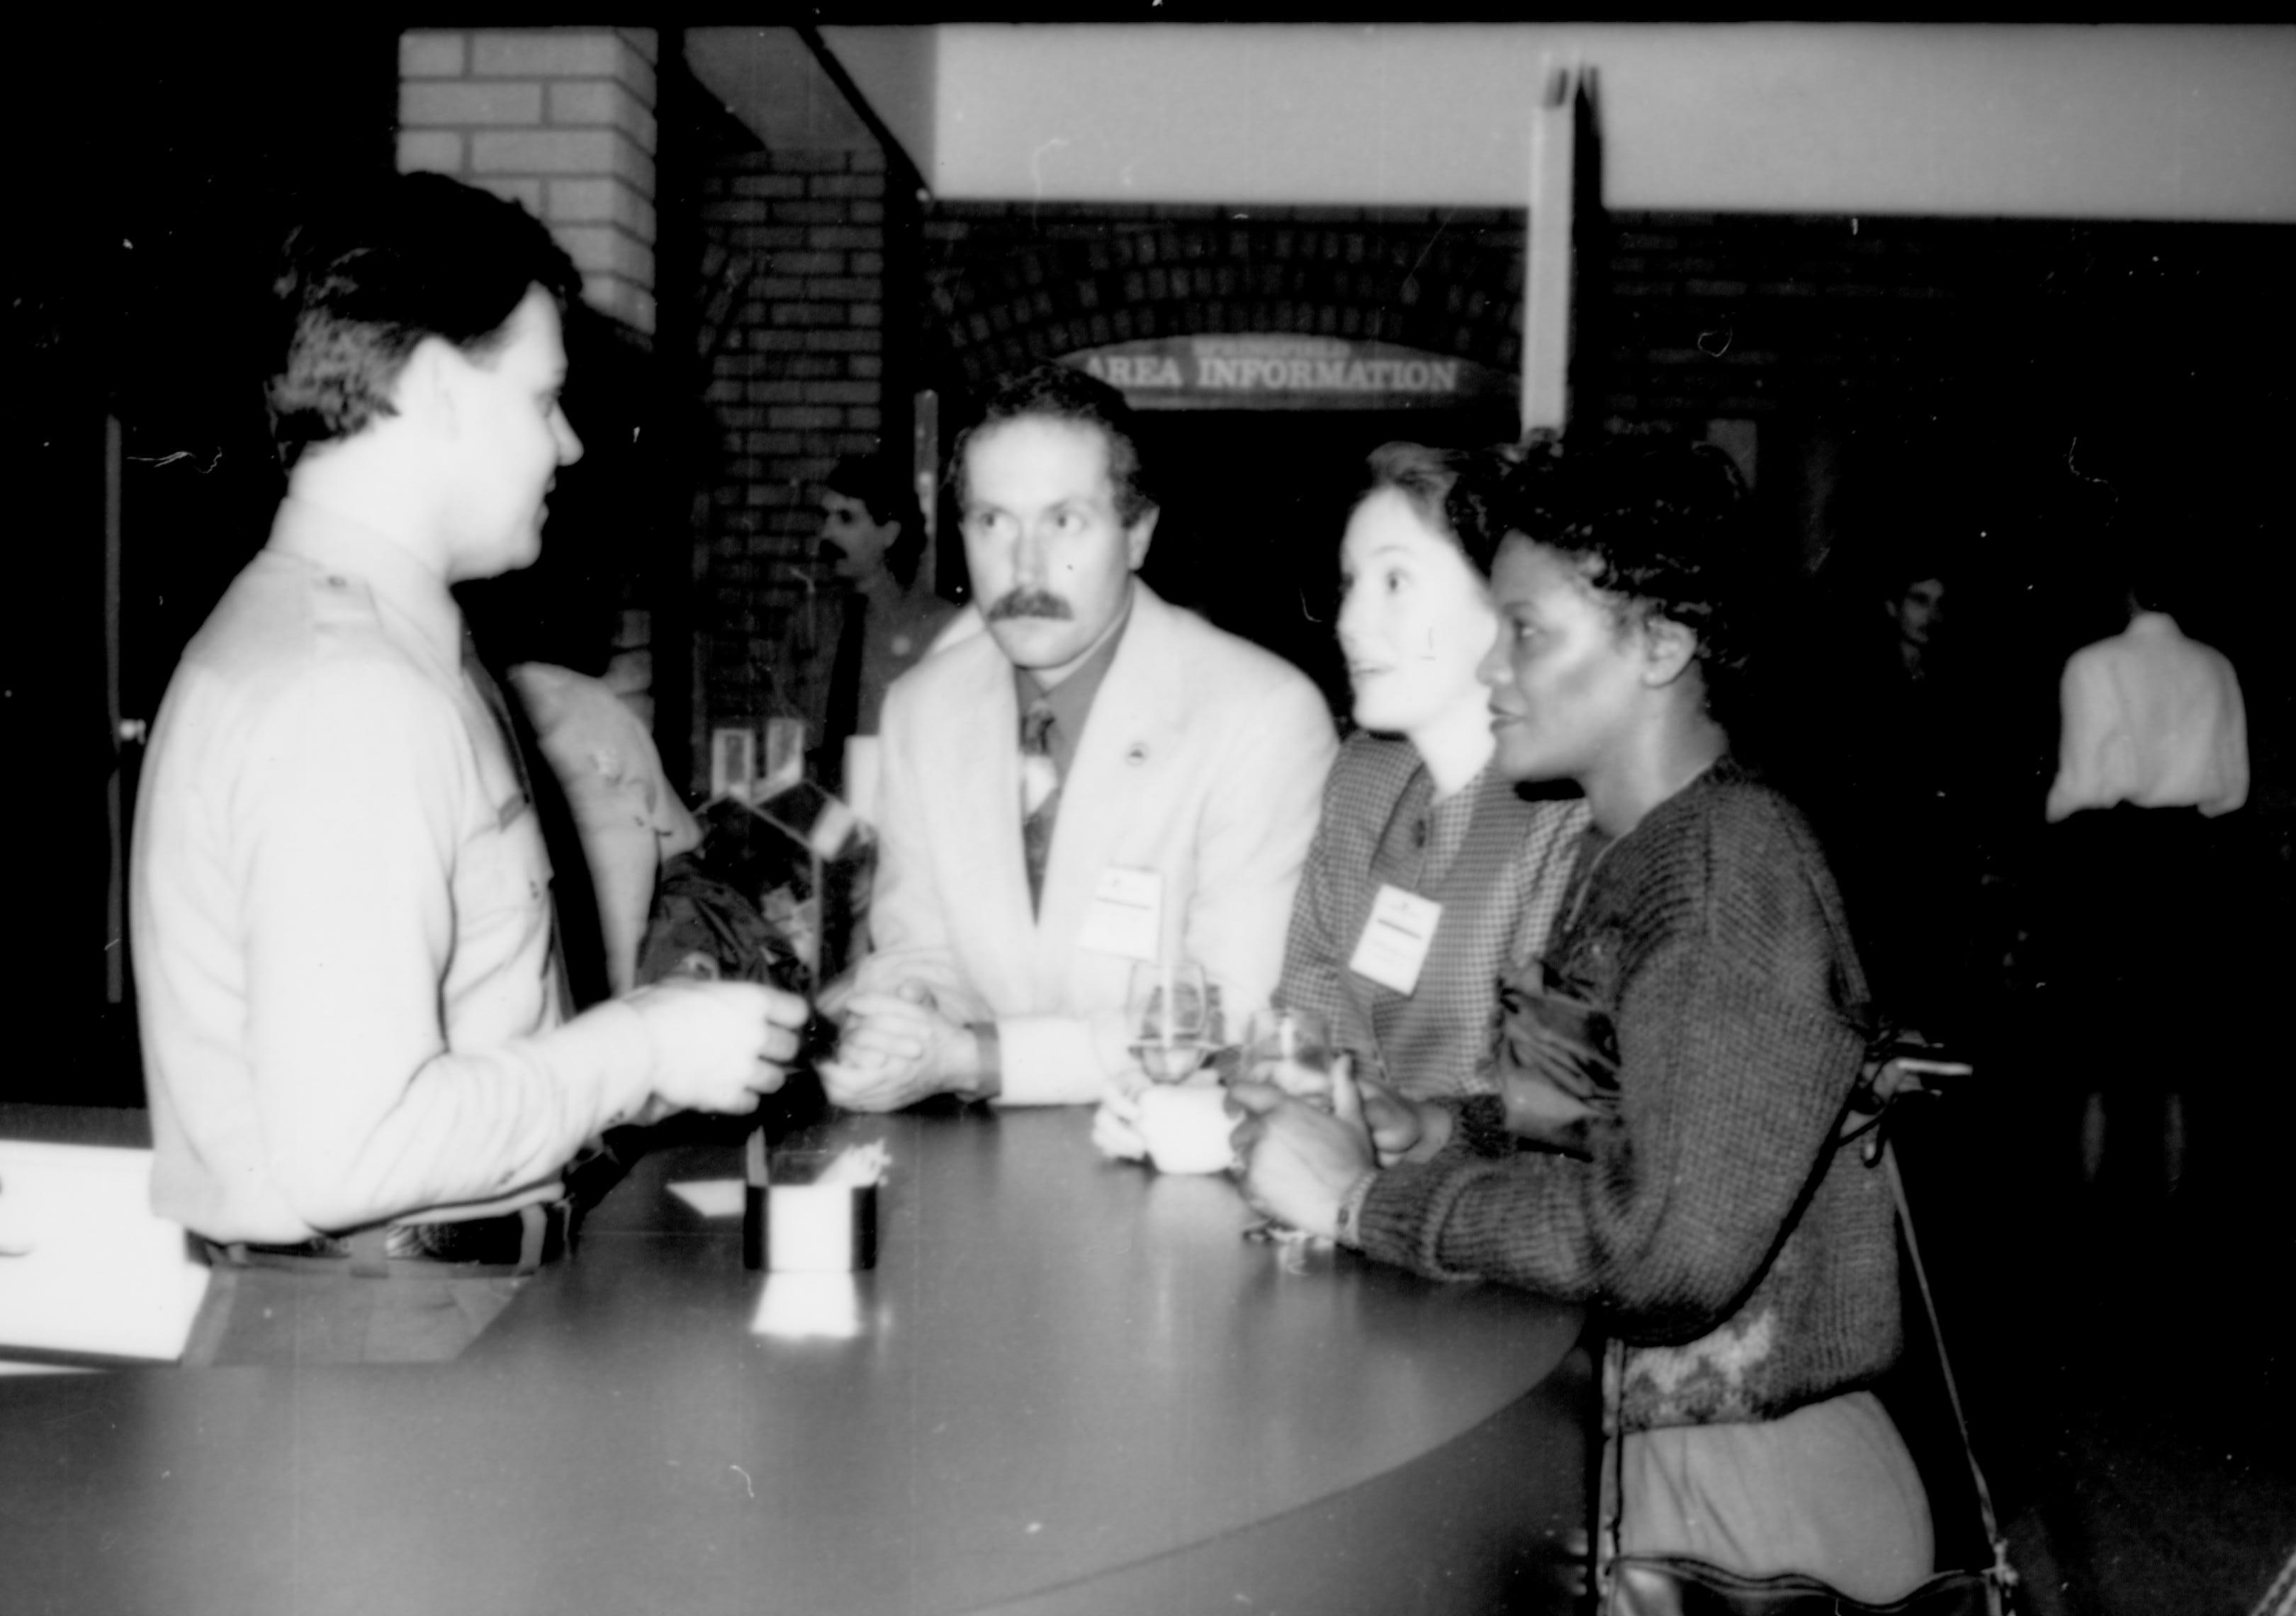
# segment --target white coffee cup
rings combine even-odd
[[[1227,1171],[1232,1162],[1231,1136],[1237,1120],[1226,1108],[1224,1089],[1216,1085],[1148,1086],[1137,1095],[1135,1127],[1148,1148],[1151,1161],[1160,1172],[1177,1174],[1210,1174]]]

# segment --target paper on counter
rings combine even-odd
[[[738,1178],[675,1181],[666,1187],[703,1218],[739,1218],[744,1209],[744,1184]]]
[[[210,1279],[210,1269],[190,1256],[182,1227],[156,1217],[149,1207],[152,1150],[0,1139],[0,1346],[168,1361],[180,1358]]]
[[[845,1147],[811,1182],[816,1185],[860,1187],[882,1183],[890,1166],[890,1152],[882,1141]]]

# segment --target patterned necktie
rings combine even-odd
[[[1392,885],[1407,891],[1421,891],[1431,837],[1433,783],[1429,770],[1423,765],[1413,775],[1383,830],[1372,860],[1370,873],[1374,882]]]
[[[537,797],[515,724],[502,689],[477,655],[472,636],[466,631],[462,641],[462,669],[492,717],[529,811],[536,811]],[[560,927],[554,880],[545,894],[550,917],[550,971],[558,1021],[570,1019],[577,1009]]]
[[[1061,781],[1050,746],[1054,715],[1048,704],[1039,698],[1023,714],[1021,726],[1022,837],[1031,894],[1032,914],[1038,908],[1058,803]]]

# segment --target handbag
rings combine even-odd
[[[1795,1572],[1754,1577],[1682,1554],[1628,1554],[1621,1552],[1620,1394],[1624,1380],[1625,1342],[1613,1336],[1607,1344],[1595,1593],[1598,1616],[2008,1616],[2017,1581],[1974,1449],[1915,1236],[1905,1185],[1883,1125],[1890,1105],[1906,1094],[1924,1091],[1923,1074],[1968,1070],[1902,1051],[1871,1063],[1850,1103],[1850,1113],[1865,1120],[1845,1132],[1840,1144],[1858,1141],[1867,1166],[1880,1161],[1890,1183],[1898,1226],[1917,1284],[1972,1480],[1992,1563],[1985,1567],[1939,1571],[1895,1601],[1876,1604],[1854,1600],[1817,1578]]]

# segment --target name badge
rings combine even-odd
[[[1163,884],[1161,872],[1110,867],[1102,872],[1086,917],[1076,940],[1078,948],[1151,962],[1161,957],[1161,906]]]
[[[1382,884],[1349,967],[1350,971],[1406,997],[1413,994],[1441,916],[1442,904],[1389,884]]]

